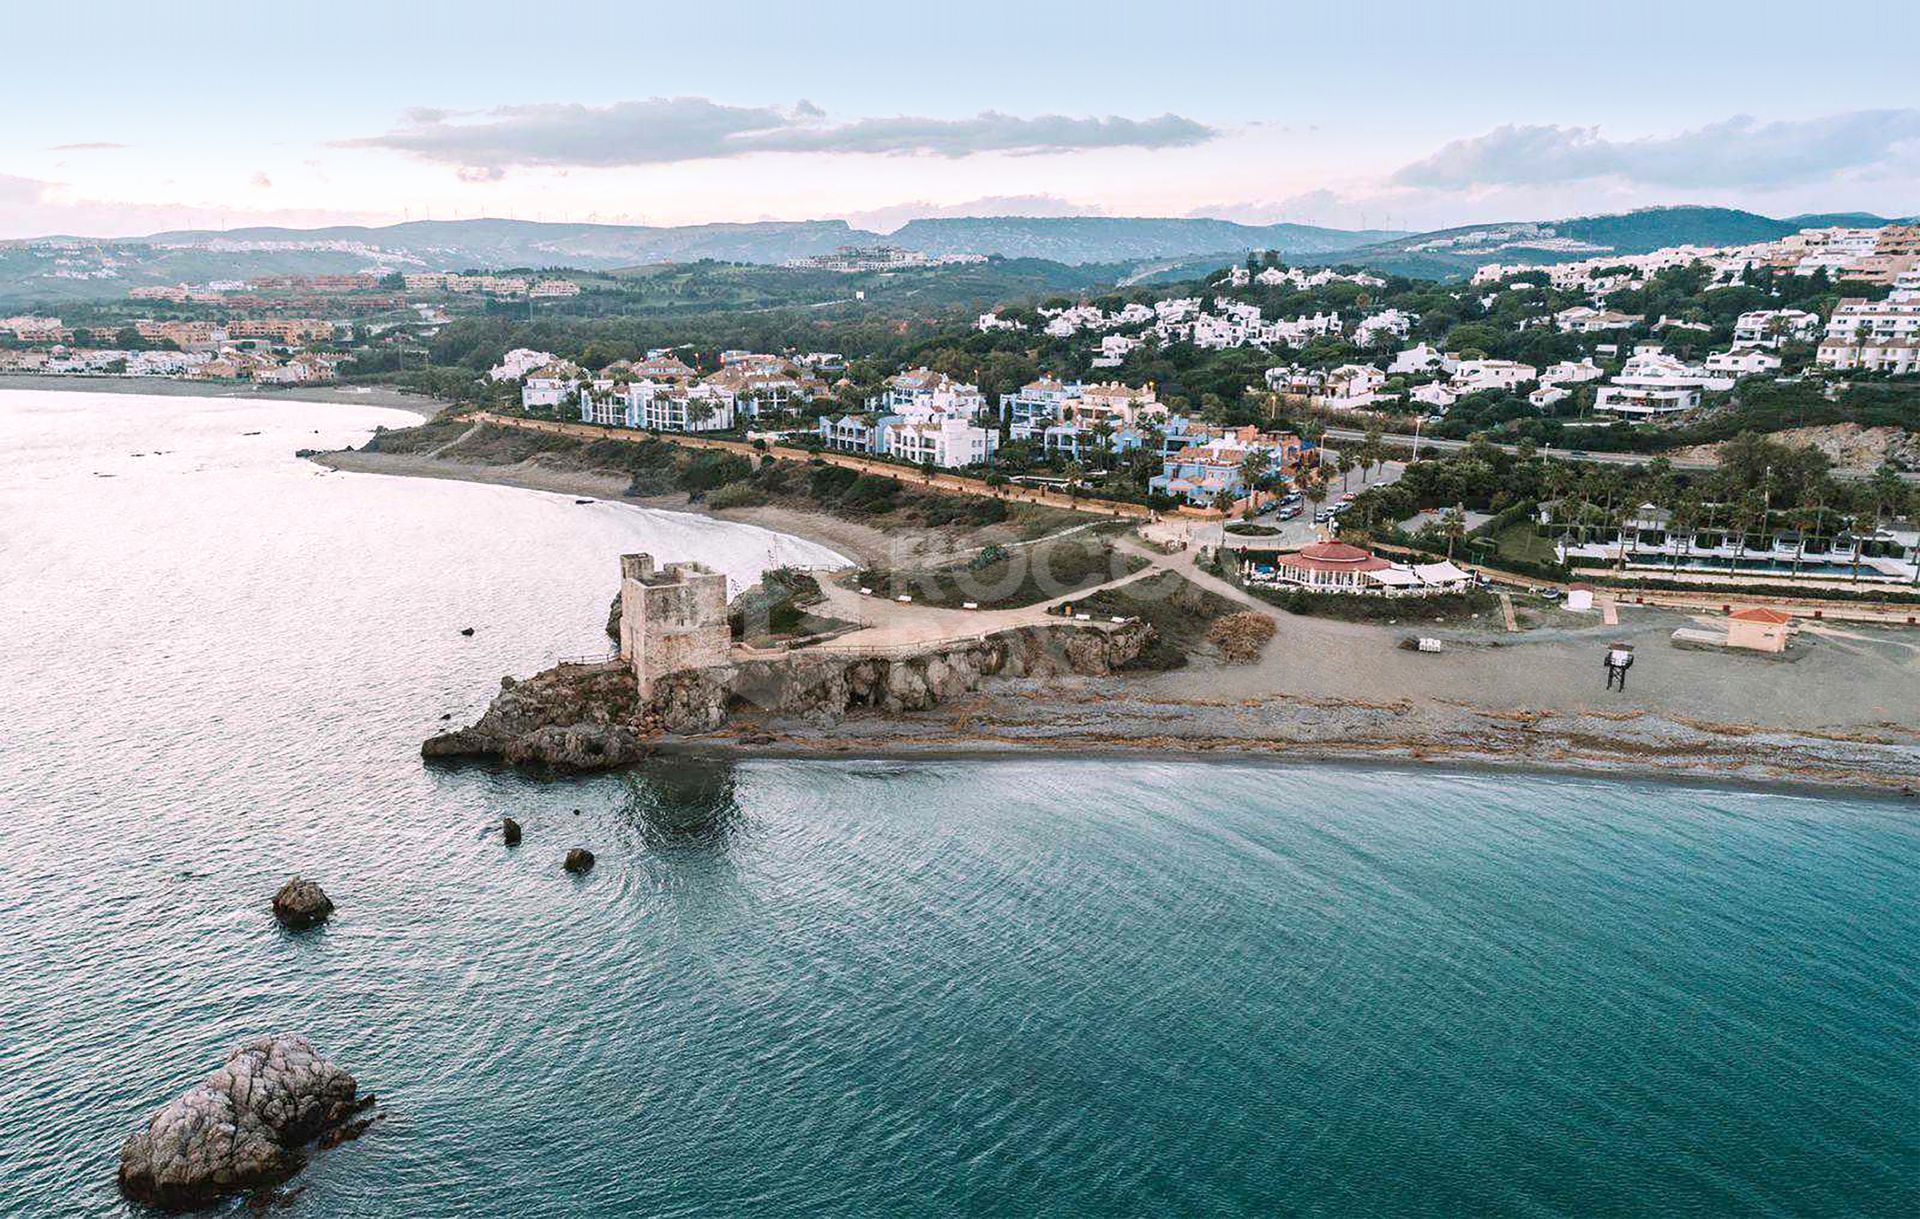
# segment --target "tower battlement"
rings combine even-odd
[[[670,563],[657,570],[651,554],[622,554],[620,653],[634,668],[640,700],[650,699],[656,681],[669,673],[724,664],[729,661],[731,634],[727,618],[727,578],[695,561]]]

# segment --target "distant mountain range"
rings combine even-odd
[[[1625,213],[1554,221],[1481,224],[1407,236],[1324,255],[1307,256],[1302,262],[1355,264],[1389,273],[1431,278],[1464,276],[1486,262],[1548,264],[1612,254],[1637,254],[1677,245],[1728,246],[1775,240],[1808,227],[1878,227],[1902,221],[1861,213],[1806,215],[1777,219],[1735,209],[1694,206],[1646,208]]]
[[[1812,225],[1872,226],[1892,222],[1868,214],[1844,213],[1774,218],[1732,209],[1684,206],[1555,221],[1473,225],[1427,233],[1336,229],[1294,224],[1248,225],[1205,218],[989,217],[919,219],[888,235],[856,228],[841,220],[723,224],[663,227],[494,220],[417,221],[393,225],[174,231],[116,240],[53,238],[0,243],[0,299],[84,299],[117,296],[133,285],[248,278],[263,275],[343,273],[383,265],[406,271],[563,267],[592,271],[700,259],[773,265],[853,246],[893,246],[930,254],[977,253],[1071,265],[1122,265],[1130,281],[1176,279],[1237,260],[1252,250],[1274,250],[1293,263],[1360,265],[1392,273],[1444,278],[1464,275],[1485,262],[1549,263],[1610,253],[1638,253],[1677,244],[1724,245],[1772,239]]]
[[[890,235],[858,229],[841,220],[698,225],[673,227],[548,223],[507,220],[418,221],[383,227],[343,226],[314,229],[259,228],[161,233],[120,243],[231,249],[236,246],[338,243],[377,249],[439,269],[490,268],[560,265],[599,270],[649,263],[705,259],[770,264],[831,252],[843,246],[890,246],[933,255],[971,253],[1042,259],[1068,264],[1107,263],[1205,253],[1272,249],[1291,254],[1334,252],[1408,236],[1404,232],[1372,230],[1352,231],[1291,224],[1251,226],[1216,219],[968,217],[914,220]]]
[[[1242,254],[1254,250],[1272,250],[1288,255],[1332,253],[1406,237],[1407,233],[1377,230],[1342,230],[1295,224],[1247,225],[1216,219],[1073,217],[1066,218],[972,217],[913,220],[889,236],[863,235],[863,240],[931,254],[979,253],[1040,258],[1071,264],[1124,262],[1210,253]]]

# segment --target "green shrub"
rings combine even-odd
[[[761,506],[769,502],[767,495],[749,482],[737,482],[720,486],[709,493],[706,498],[707,506],[714,509],[741,508]]]

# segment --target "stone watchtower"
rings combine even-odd
[[[728,625],[726,577],[696,562],[670,563],[657,572],[649,554],[622,555],[620,655],[634,667],[640,701],[650,700],[656,680],[672,672],[728,664],[732,636]]]

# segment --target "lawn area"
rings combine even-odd
[[[1492,536],[1497,545],[1497,552],[1502,558],[1552,566],[1558,562],[1553,541],[1540,534],[1532,522],[1523,520],[1514,523]]]

